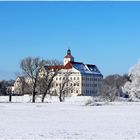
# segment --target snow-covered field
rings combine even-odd
[[[97,139],[110,140],[108,139],[115,140],[119,140],[117,139],[125,140],[140,139],[140,103],[131,103],[123,102],[106,105],[98,106],[86,106],[84,105],[86,101],[90,97],[84,97],[86,98],[80,97],[68,98],[64,103],[60,103],[56,100],[51,101],[51,98],[48,103],[30,103],[26,100],[20,99],[20,97],[14,99],[14,103],[6,103],[2,102],[6,99],[0,97],[0,140],[5,139],[65,139],[92,139],[99,140]]]

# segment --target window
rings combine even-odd
[[[72,80],[72,77],[70,77],[70,80]]]
[[[58,80],[57,76],[56,79],[57,80]]]
[[[61,77],[58,79],[61,80]]]
[[[94,78],[94,81],[97,81],[97,78]]]
[[[58,84],[55,85],[58,86]]]
[[[77,86],[79,86],[79,83],[77,83]]]
[[[78,90],[76,90],[76,93],[78,93]]]
[[[71,93],[73,93],[73,90],[71,90]]]
[[[72,82],[71,85],[72,87]]]
[[[79,80],[79,77],[77,77],[77,80]]]
[[[76,77],[74,77],[74,80],[76,80]]]
[[[94,87],[97,87],[97,84],[94,84]]]

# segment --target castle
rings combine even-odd
[[[92,96],[96,95],[100,87],[102,82],[103,76],[99,70],[96,65],[89,64],[85,64],[81,62],[75,62],[70,49],[68,49],[67,52],[66,57],[65,55],[63,65],[60,65],[44,66],[44,70],[48,71],[47,70],[48,68],[53,70],[55,69],[59,69],[58,73],[57,74],[53,79],[52,85],[50,91],[53,94],[58,93],[60,92],[60,88],[62,89],[65,94],[65,92],[75,96],[80,95],[88,96]],[[15,89],[19,88],[19,85],[21,85],[20,81],[23,81],[23,79],[17,78],[16,82],[15,83]],[[62,88],[63,86],[63,90]]]
[[[65,90],[62,92],[67,92],[72,95],[77,95],[92,96],[96,95],[98,91],[101,86],[102,81],[103,77],[103,76],[99,70],[96,65],[89,64],[85,64],[81,62],[75,62],[70,49],[68,49],[67,52],[66,57],[65,55],[63,65],[53,66],[49,66],[50,69],[54,69],[59,67],[59,69],[60,69],[58,73],[55,77],[53,81],[54,81],[53,84],[51,91],[54,92],[59,92],[60,88],[64,82],[67,77],[70,80],[63,86],[65,86]],[[71,73],[69,74],[65,75],[67,74],[65,73]]]

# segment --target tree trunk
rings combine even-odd
[[[41,100],[42,102],[43,103],[46,95],[44,93]]]
[[[47,88],[45,92],[43,93],[42,98],[42,103],[43,103],[45,98],[47,94],[51,84],[49,82],[49,86],[47,86]]]
[[[60,93],[59,97],[59,101],[62,102],[63,102],[62,95],[62,93]]]
[[[63,97],[59,96],[59,101],[62,102],[63,102],[62,98]]]
[[[33,87],[32,99],[32,103],[35,103],[35,99],[36,93],[35,89],[36,87],[36,80],[35,83]]]
[[[9,98],[9,102],[13,101],[12,100],[12,93],[10,93]]]
[[[36,95],[35,91],[32,96],[32,103],[35,103],[35,93]]]

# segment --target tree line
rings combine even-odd
[[[15,85],[14,84],[15,80],[3,80],[1,81],[0,82],[0,95],[7,95],[8,94],[7,87]]]
[[[124,76],[116,75],[111,75],[106,77],[103,81],[102,86],[99,92],[99,96],[100,96],[104,99],[109,101],[113,101],[116,100],[117,97],[124,97],[128,98],[128,101],[140,101],[140,59],[137,63],[128,70],[128,74],[122,75]]]
[[[122,75],[114,74],[115,75],[110,75],[104,78],[102,82],[101,88],[99,90],[98,95],[100,98],[101,99],[105,101],[113,102],[114,101],[118,98],[122,97],[123,98],[129,98],[129,94],[128,93],[123,91],[123,87],[126,83],[126,82],[130,81],[130,77],[126,74]]]
[[[28,82],[24,81],[22,86],[23,94],[25,91],[32,96],[32,102],[34,103],[36,100],[36,96],[41,95],[41,101],[44,102],[46,95],[53,95],[57,95],[60,101],[60,102],[64,101],[65,97],[71,94],[67,91],[73,90],[74,86],[66,86],[70,83],[72,83],[75,81],[70,80],[69,76],[71,75],[70,71],[68,69],[64,76],[59,87],[58,91],[56,91],[52,94],[51,89],[53,86],[55,80],[53,80],[58,74],[60,70],[60,67],[54,67],[57,66],[63,65],[61,61],[55,60],[44,60],[37,57],[33,58],[34,57],[28,57],[21,60],[20,65],[22,72],[21,76],[25,79],[29,79],[30,82]],[[135,101],[136,99],[140,100],[140,62],[139,62],[131,68],[130,69],[128,74],[121,75],[117,74],[111,75],[108,76],[103,79],[102,84],[98,92],[97,96],[101,99],[108,101],[115,101],[118,97],[129,98],[129,101]],[[7,93],[6,88],[9,86],[13,86],[15,81],[11,80],[7,81],[3,80],[4,81],[0,81],[0,95],[6,95]],[[75,84],[79,83],[76,80],[74,84]],[[46,69],[43,71],[44,67]]]

